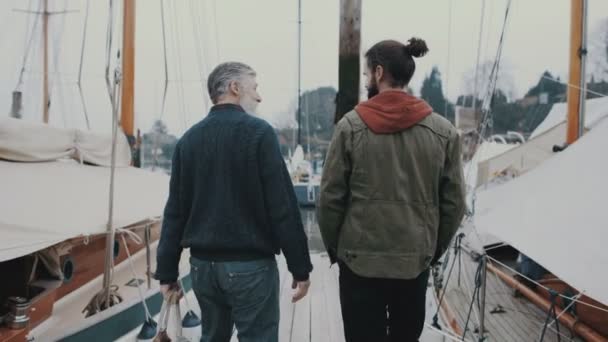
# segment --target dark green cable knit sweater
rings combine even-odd
[[[248,114],[238,105],[223,104],[214,106],[207,117],[187,131],[177,144],[174,152],[169,196],[164,213],[164,217],[157,255],[157,267],[155,278],[164,283],[175,281],[178,276],[178,265],[183,248],[190,248],[191,255],[199,259],[210,261],[243,261],[270,258],[282,251],[285,256],[289,270],[296,280],[307,280],[312,269],[307,243],[292,183],[280,151],[276,135],[269,124]]]

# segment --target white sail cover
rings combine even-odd
[[[518,176],[536,167],[549,158],[554,154],[552,150],[555,145],[563,145],[565,141],[567,126],[566,120],[567,116],[567,103],[557,103],[552,108],[550,112],[545,119],[535,130],[528,141],[524,144],[500,154],[486,158],[478,159],[478,165],[476,175],[476,187],[486,184],[496,177],[506,173],[512,176]],[[586,107],[585,126],[587,130],[592,129],[599,121],[608,115],[608,97],[586,100]]]
[[[579,141],[522,176],[509,182],[478,193],[475,225],[479,231],[494,234],[533,259],[553,273],[590,297],[608,305],[608,271],[608,251],[605,246],[608,241],[608,211],[606,207],[608,163],[608,119],[602,121]]]
[[[0,161],[0,250],[0,262],[22,256],[74,237],[105,233],[108,216],[110,176],[111,168],[81,164],[74,160],[30,163]],[[128,226],[152,218],[161,216],[168,193],[168,177],[163,174],[150,172],[130,167],[116,169],[114,204],[114,227],[118,228]]]
[[[486,184],[496,177],[506,173],[514,177],[516,177],[536,167],[546,160],[554,155],[553,146],[563,144],[566,133],[566,123],[563,122],[529,140],[524,144],[519,145],[503,153],[499,154],[478,162],[477,172],[476,187]]]
[[[483,141],[469,162],[464,165],[464,174],[468,192],[469,191],[477,187],[479,182],[480,172],[484,172],[484,170],[480,170],[480,166],[486,161],[503,154],[519,146],[515,144],[505,144],[492,141]]]
[[[6,117],[0,119],[0,159],[24,162],[33,162],[50,161],[68,157],[95,165],[106,166],[111,166],[111,158],[112,136],[107,134],[103,135],[92,132],[54,127],[45,124],[37,123]],[[130,147],[124,134],[120,133],[117,140],[116,149],[116,166],[121,167],[126,167],[130,165],[131,159]]]
[[[592,129],[600,120],[608,115],[608,97],[602,97],[593,99],[586,100],[585,109],[585,129]],[[566,122],[567,118],[567,103],[555,103],[550,112],[540,125],[534,130],[530,137],[531,138],[538,136],[554,127]],[[561,143],[565,142],[565,134],[563,140]]]

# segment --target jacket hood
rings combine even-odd
[[[380,134],[394,133],[402,131],[415,125],[433,112],[432,107],[425,101],[405,92],[397,90],[389,90],[380,93],[369,100],[361,103],[355,107],[355,110],[368,127],[375,133]]]

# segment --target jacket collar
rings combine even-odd
[[[240,105],[236,104],[229,103],[226,103],[222,104],[214,105],[210,110],[210,115],[211,115],[218,112],[231,111],[235,111],[245,113],[245,111]]]

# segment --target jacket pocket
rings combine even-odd
[[[359,232],[358,236],[353,237],[352,244],[345,248],[372,253],[378,252],[402,254],[427,254],[430,247],[431,224],[427,213],[428,205],[423,202],[413,202],[382,200],[370,200],[360,207],[359,221],[351,224],[359,229],[352,229]]]
[[[338,249],[352,249],[362,244],[365,244],[365,239],[369,232],[370,227],[376,220],[377,211],[373,210],[368,210],[367,202],[363,201],[357,201],[352,203],[350,208],[348,208],[345,217],[344,222],[341,228],[339,238]]]

